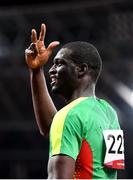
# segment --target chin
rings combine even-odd
[[[63,94],[64,90],[63,92],[64,89],[60,87],[60,88],[56,86],[53,86],[51,90],[52,93],[55,94],[62,96],[64,96],[64,92]]]
[[[59,91],[57,87],[53,86],[51,90],[52,93],[55,94],[59,94]]]

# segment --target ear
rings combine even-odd
[[[88,65],[85,63],[84,63],[78,66],[78,77],[81,78],[82,77],[87,73],[88,69]]]

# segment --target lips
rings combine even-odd
[[[51,78],[51,86],[53,86],[56,82],[57,78],[54,76],[49,77]]]

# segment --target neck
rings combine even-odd
[[[80,97],[95,97],[95,84],[94,83],[83,85],[81,82],[81,85],[74,91],[72,95],[66,98],[66,102],[68,103]]]

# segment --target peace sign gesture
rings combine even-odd
[[[46,64],[48,60],[51,55],[53,50],[59,43],[58,41],[54,41],[49,44],[47,48],[45,46],[44,41],[46,32],[46,28],[45,24],[42,24],[41,27],[40,36],[39,34],[39,39],[37,39],[37,34],[35,29],[32,29],[31,34],[31,40],[32,42],[29,47],[25,50],[25,54],[26,62],[29,68],[34,69],[40,68],[41,67],[45,64]]]

